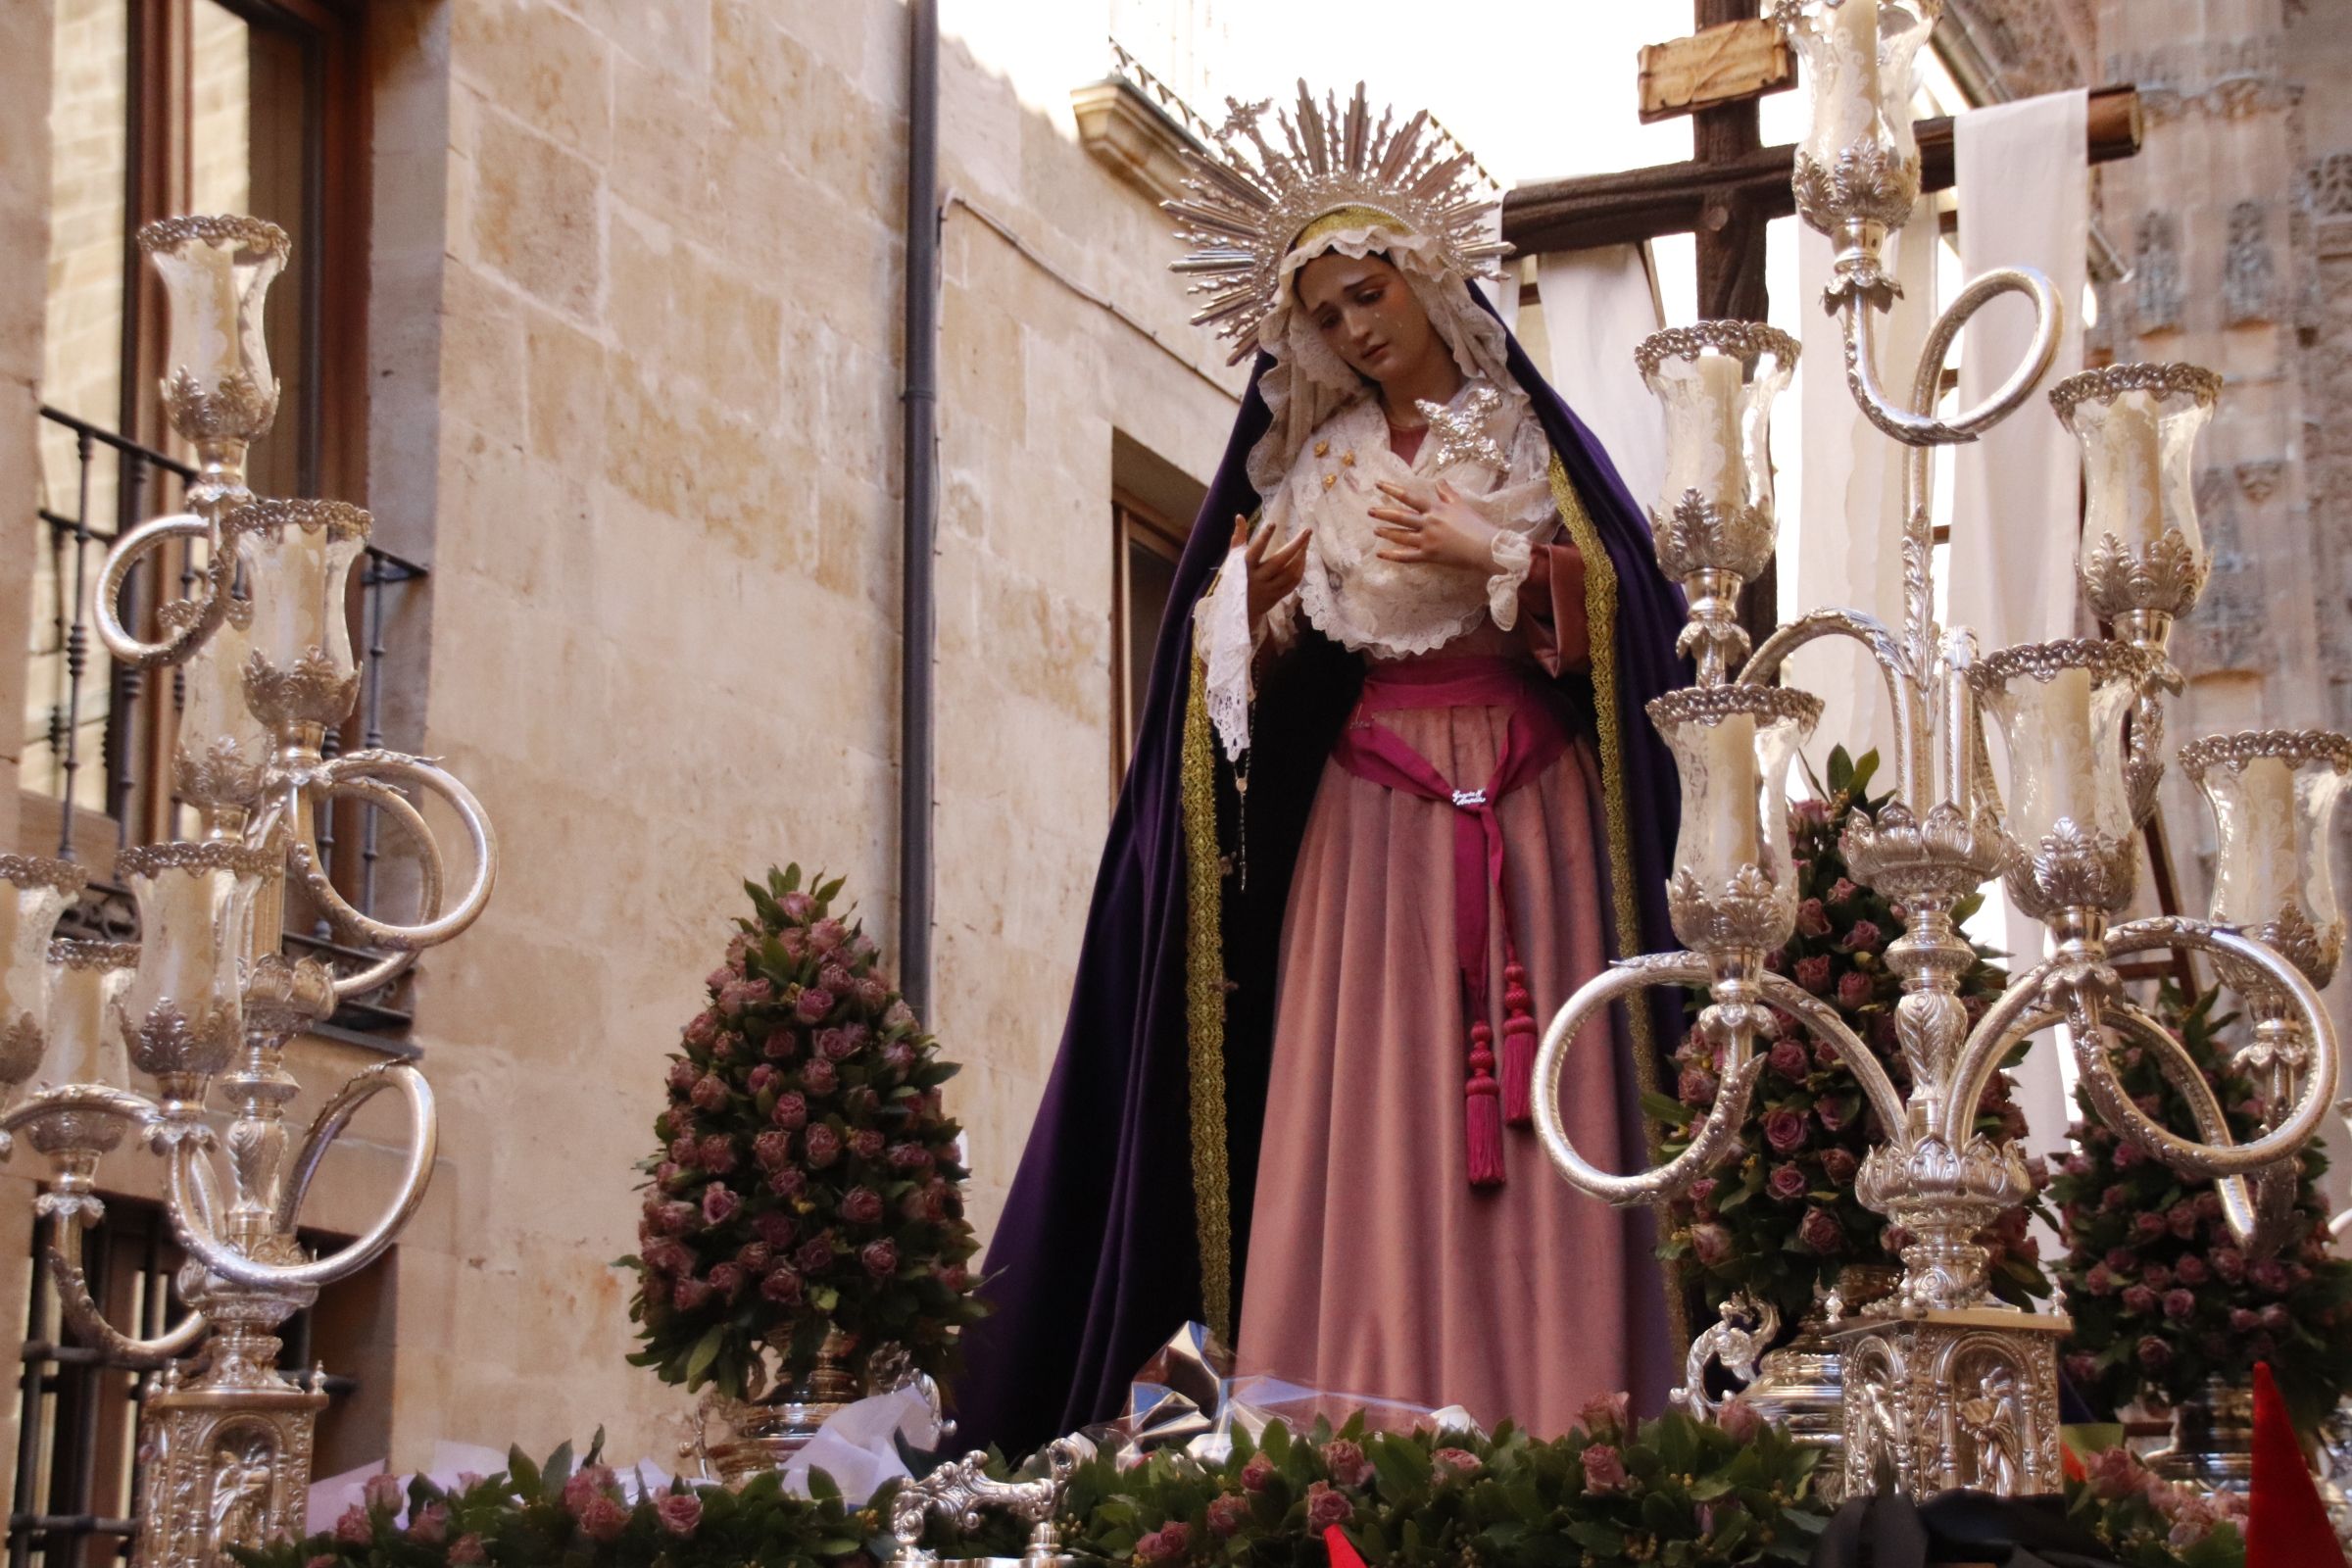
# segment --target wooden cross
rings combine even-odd
[[[1766,233],[1771,220],[1793,215],[1794,146],[1761,146],[1758,100],[1795,84],[1793,61],[1777,25],[1760,20],[1760,0],[1694,0],[1695,34],[1641,51],[1642,117],[1645,122],[1685,113],[1693,116],[1693,158],[1686,162],[1621,172],[1525,184],[1505,193],[1500,234],[1520,255],[1640,243],[1686,231],[1694,234],[1699,319],[1767,319]],[[2132,156],[2140,145],[2141,122],[2137,91],[2128,86],[2094,89],[2088,105],[2088,156],[2093,164]],[[1955,180],[1951,120],[1932,119],[1917,122],[1924,193],[1949,189]],[[1740,622],[1759,643],[1775,624],[1776,567],[1769,564],[1742,595]]]

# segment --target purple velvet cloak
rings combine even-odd
[[[1131,1374],[1185,1322],[1206,1317],[1197,1206],[1187,1000],[1188,889],[1182,766],[1193,654],[1193,609],[1226,557],[1234,515],[1255,514],[1261,500],[1246,476],[1247,456],[1271,422],[1257,380],[1271,361],[1261,355],[1220,466],[1183,553],[1157,645],[1139,737],[1097,877],[1060,1052],[986,1261],[992,1316],[965,1331],[966,1366],[954,1393],[963,1442],[1016,1454],[1122,1409]],[[1256,698],[1248,771],[1247,877],[1222,877],[1221,938],[1227,986],[1223,1060],[1233,1321],[1238,1322],[1271,1040],[1276,956],[1293,865],[1321,770],[1362,680],[1359,660],[1302,626],[1299,647],[1272,667]],[[1674,948],[1663,904],[1680,801],[1673,760],[1642,712],[1648,700],[1691,679],[1674,651],[1684,601],[1655,565],[1648,523],[1594,436],[1543,378],[1513,337],[1507,359],[1593,524],[1616,579],[1615,687],[1623,737],[1621,766],[1640,931],[1611,933],[1612,956]],[[1234,850],[1241,801],[1221,753],[1215,760],[1219,841]],[[1653,992],[1651,1050],[1663,1054],[1680,1035],[1679,999]],[[1589,713],[1595,696],[1587,675],[1563,675],[1560,685]],[[1616,1039],[1630,1061],[1636,1047],[1621,1009]]]

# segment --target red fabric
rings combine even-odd
[[[2246,1536],[2246,1568],[2312,1568],[2342,1564],[2345,1559],[2268,1364],[2257,1362],[2254,1377],[2254,1427],[2252,1443],[2252,1481]]]
[[[1586,567],[1580,551],[1571,544],[1551,544],[1534,549],[1529,573],[1521,588],[1521,624],[1539,663],[1551,676],[1587,669],[1590,664],[1590,630],[1585,603]]]
[[[1365,1568],[1364,1560],[1348,1539],[1341,1526],[1331,1525],[1324,1532],[1324,1539],[1331,1568]]]
[[[1507,1118],[1523,1124],[1530,1119],[1535,1027],[1504,903],[1506,1000],[1504,1073],[1499,1086],[1495,1080],[1487,966],[1491,901],[1505,888],[1505,845],[1495,804],[1554,762],[1567,749],[1568,734],[1543,701],[1533,667],[1499,657],[1458,657],[1371,665],[1358,708],[1333,750],[1334,761],[1359,778],[1423,799],[1451,803],[1456,809],[1454,840],[1454,934],[1460,981],[1471,1023],[1466,1095],[1469,1181],[1480,1187],[1503,1182],[1501,1124]],[[1459,790],[1394,732],[1374,721],[1372,714],[1395,710],[1497,707],[1511,711],[1505,743],[1493,775],[1481,789]]]

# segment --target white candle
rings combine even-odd
[[[2060,818],[2071,818],[2085,830],[2097,827],[2095,755],[2091,731],[2092,673],[2084,668],[2063,668],[2047,684],[2021,674],[2009,687],[2018,709],[2017,721],[2009,727],[2016,837],[2030,847],[2051,831]]]
[[[1740,362],[1724,355],[1709,353],[1676,365],[1672,395],[1667,400],[1667,467],[1659,514],[1670,514],[1687,490],[1695,490],[1707,503],[1736,504],[1742,499],[1740,481],[1743,464],[1740,405],[1743,373]]]
[[[2237,810],[2225,812],[2214,901],[2215,918],[2238,924],[2252,924],[2275,920],[2287,906],[2300,902],[2298,820],[2294,773],[2286,761],[2275,757],[2258,757],[2244,763],[2232,788],[2225,784],[2225,795],[2235,794]]]
[[[130,1072],[122,1037],[107,1016],[107,1001],[121,988],[126,971],[95,966],[62,965],[51,1012],[51,1050],[41,1077],[54,1085],[92,1083],[128,1088]]]
[[[1756,718],[1750,713],[1732,713],[1716,723],[1696,725],[1697,752],[1703,773],[1706,804],[1687,864],[1709,886],[1720,889],[1742,864],[1761,865],[1758,775],[1756,764]]]
[[[1815,156],[1826,163],[1847,148],[1875,140],[1880,95],[1878,0],[1845,0],[1829,12],[1826,22],[1828,67],[1817,89],[1812,143]]]
[[[2162,501],[2163,466],[2157,410],[2147,393],[2125,393],[2098,415],[2090,445],[2093,460],[2090,467],[2083,544],[2086,551],[2094,549],[2110,534],[2128,548],[2143,549],[2161,537],[2165,524]]]

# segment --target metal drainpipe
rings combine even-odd
[[[900,973],[903,992],[919,1017],[929,1020],[932,977],[934,721],[936,450],[939,206],[937,193],[938,28],[936,0],[910,0],[905,312],[902,734],[900,795]]]

